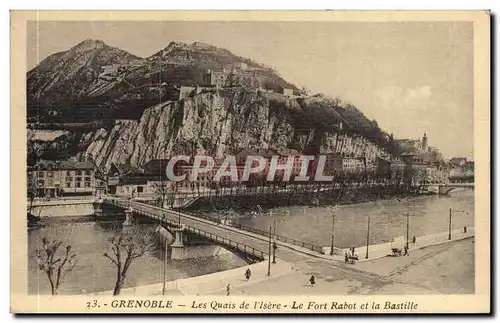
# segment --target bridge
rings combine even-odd
[[[190,215],[134,201],[115,198],[106,198],[95,203],[96,215],[103,211],[101,207],[105,204],[120,208],[124,211],[126,217],[124,225],[129,225],[133,224],[137,217],[146,217],[152,220],[160,222],[170,230],[175,236],[175,240],[170,247],[172,259],[184,259],[185,246],[184,243],[184,233],[189,232],[203,237],[227,248],[233,250],[246,254],[251,259],[260,261],[266,259],[272,255],[269,245],[270,233],[257,230],[246,230],[247,228],[241,226],[226,225],[218,223],[217,221]],[[294,262],[306,260],[311,258],[311,252],[321,254],[322,247],[292,239],[287,239],[281,236],[276,236],[276,245],[281,247],[279,249],[280,258],[288,262]],[[290,244],[298,247],[290,248]]]
[[[431,191],[438,193],[440,195],[447,195],[452,191],[456,189],[462,188],[469,189],[474,189],[474,183],[447,183],[443,184],[431,184],[426,187]]]

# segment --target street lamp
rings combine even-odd
[[[333,256],[334,254],[334,238],[335,220],[335,213],[332,209],[332,229],[331,246],[330,255]]]
[[[366,253],[365,258],[368,259],[369,255],[369,249],[370,227],[370,215],[368,215],[367,230],[367,234],[366,249]]]
[[[269,245],[268,262],[268,271],[267,275],[270,276],[271,274],[271,235],[272,229],[270,225],[269,230]]]
[[[407,212],[406,215],[406,246],[409,250],[409,212]]]
[[[167,240],[165,235],[165,244],[163,252],[162,251],[163,257],[163,262],[162,266],[163,271],[162,276],[163,276],[162,295],[165,295],[166,289],[167,270],[167,262],[168,252],[167,254],[168,249]]]
[[[269,217],[270,215],[273,219],[273,238],[275,242],[276,240],[276,215],[272,212],[274,211],[269,211]]]
[[[275,264],[276,262],[276,251],[277,247],[276,240],[276,216],[272,214],[274,213],[271,211],[269,211],[270,216],[273,216],[273,259],[272,263]]]
[[[465,213],[467,216],[468,214],[469,213],[463,210],[454,210],[451,208],[449,208],[449,215],[448,236],[448,240],[451,240],[452,236],[451,230],[452,224],[452,215],[455,213]]]

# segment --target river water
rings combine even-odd
[[[245,213],[233,222],[258,229],[269,231],[269,227],[276,223],[276,234],[321,246],[330,246],[333,223],[332,211],[335,213],[335,246],[341,248],[366,245],[368,221],[368,215],[370,215],[370,244],[375,244],[391,241],[392,237],[405,236],[406,230],[407,212],[409,221],[409,237],[418,236],[448,231],[449,209],[466,211],[464,212],[453,212],[452,219],[452,229],[458,229],[467,226],[474,226],[474,190],[452,192],[449,196],[424,196],[400,201],[394,200],[386,200],[353,205],[338,206],[334,208],[324,207],[292,207],[272,209],[272,216],[267,215],[250,217]]]
[[[29,269],[28,276],[28,290],[30,294],[50,294],[50,285],[46,274],[38,269],[36,250],[41,248],[41,236],[50,236],[63,237],[72,245],[72,250],[78,257],[78,261],[73,271],[68,273],[61,286],[60,294],[77,294],[113,290],[116,277],[116,266],[107,258],[103,256],[104,251],[111,253],[110,244],[108,240],[113,234],[109,230],[110,222],[62,223],[58,221],[51,221],[48,226],[28,232],[28,244],[29,252],[28,265]],[[235,254],[229,253],[219,256],[185,260],[168,260],[167,271],[167,280],[169,281],[217,272],[244,266],[246,262]],[[134,260],[127,274],[124,288],[158,283],[162,283],[162,262],[163,256],[158,242],[156,247],[152,252]],[[151,224],[151,229],[156,228],[156,224]]]
[[[263,230],[269,230],[269,226],[276,222],[276,233],[288,237],[322,246],[329,246],[331,241],[332,225],[332,212],[335,212],[335,246],[341,248],[366,245],[368,215],[370,215],[370,244],[388,242],[393,237],[406,235],[406,213],[409,213],[409,237],[448,231],[449,208],[465,211],[467,213],[453,213],[452,228],[456,229],[474,225],[474,191],[458,191],[448,196],[426,196],[401,201],[389,200],[353,205],[339,206],[334,208],[322,207],[292,207],[271,209],[273,215],[251,217],[247,214],[241,214],[232,221]],[[43,228],[36,229],[28,233],[29,255],[29,268],[28,287],[30,293],[46,294],[50,292],[49,284],[44,272],[38,270],[37,264],[36,251],[40,246],[40,238],[45,235],[64,232],[73,247],[73,252],[78,255],[79,260],[74,270],[67,275],[61,289],[60,294],[73,294],[111,290],[114,286],[116,267],[102,254],[110,249],[108,239],[111,235],[107,227],[109,223],[94,222],[63,224],[55,222]],[[173,280],[216,272],[244,266],[246,262],[236,255],[230,253],[220,256],[178,261],[168,260],[167,280]],[[130,287],[161,282],[162,263],[161,248],[157,247],[153,252],[135,260],[132,264],[127,275],[125,287]]]

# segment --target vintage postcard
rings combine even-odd
[[[489,313],[490,305],[490,11],[223,11],[12,11],[11,16],[11,176],[11,312],[19,313],[288,313],[301,314]]]

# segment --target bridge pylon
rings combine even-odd
[[[170,245],[171,251],[171,259],[177,260],[181,260],[185,259],[185,255],[184,234],[184,227],[182,226],[178,228],[171,228],[170,230],[175,234],[175,238],[174,242]]]
[[[130,226],[134,224],[135,222],[134,216],[133,215],[133,211],[132,207],[129,207],[124,210],[124,211],[126,219],[125,220],[123,223],[123,226]]]
[[[103,200],[101,199],[97,200],[93,203],[94,216],[99,217],[103,215]]]

